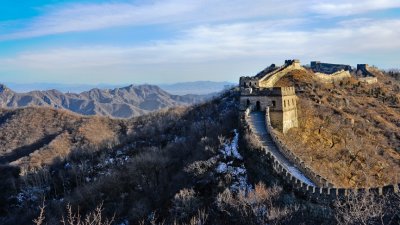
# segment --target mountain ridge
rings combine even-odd
[[[7,108],[16,108],[34,106],[47,106],[59,109],[65,109],[83,115],[94,115],[107,116],[115,118],[129,118],[145,114],[156,110],[178,106],[195,104],[203,101],[212,95],[174,95],[169,93],[157,86],[148,84],[142,85],[131,85],[119,88],[109,89],[104,89],[94,88],[90,90],[79,93],[63,93],[55,89],[40,91],[32,91],[25,93],[18,93],[13,91],[3,84],[0,84],[0,107]]]
[[[89,84],[71,84],[49,83],[18,83],[6,82],[5,85],[16,92],[25,93],[36,90],[44,91],[54,89],[58,90],[63,93],[81,93],[93,89],[97,88],[102,89],[112,89],[125,87],[130,85],[129,83],[121,84],[111,84],[101,83],[93,85]],[[213,93],[214,92],[219,92],[227,86],[235,85],[234,83],[225,81],[218,82],[214,81],[193,81],[189,82],[167,83],[156,83],[152,84],[158,86],[164,90],[172,94],[182,95],[189,94],[200,94],[200,95]]]

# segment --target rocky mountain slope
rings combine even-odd
[[[133,85],[121,88],[111,89],[93,89],[79,94],[71,93],[63,93],[57,90],[39,91],[34,91],[26,93],[17,93],[3,85],[0,85],[0,107],[5,108],[17,108],[31,106],[48,106],[60,109],[66,109],[84,115],[95,115],[108,116],[118,118],[129,118],[135,116],[142,115],[155,110],[177,106],[194,104],[204,100],[209,96],[199,95],[186,95],[180,96],[176,95],[172,95],[158,87],[153,85],[143,85],[135,86]]]
[[[0,224],[31,224],[43,215],[43,224],[62,224],[61,220],[84,219],[96,212],[97,219],[102,220],[108,218],[115,224],[251,224],[335,224],[335,218],[340,217],[335,204],[310,201],[287,186],[280,176],[272,173],[271,165],[260,159],[257,149],[251,148],[249,137],[238,122],[239,112],[238,90],[233,90],[204,103],[193,106],[172,108],[129,119],[114,119],[96,116],[83,116],[64,110],[58,110],[47,107],[27,107],[19,109],[0,109]],[[332,169],[328,162],[321,160],[320,154],[334,154],[343,155],[342,160],[352,159],[344,152],[337,151],[340,142],[335,141],[335,148],[316,150],[310,142],[315,142],[315,147],[322,147],[319,133],[311,128],[316,125],[312,123],[297,130],[292,129],[286,138],[298,145],[304,157],[310,156],[313,166],[320,162],[324,170]],[[362,204],[371,207],[363,211],[363,215],[371,215],[368,224],[375,224],[380,221],[399,221],[399,197],[385,199],[367,198]],[[308,93],[316,84],[306,85],[309,81],[306,74],[292,74],[284,82],[302,82],[309,90],[299,93],[300,97],[310,101],[318,101]],[[302,125],[317,115],[318,111],[313,114],[301,114]],[[371,153],[371,160],[385,160],[386,152],[380,159]],[[298,139],[293,138],[300,133],[306,133]],[[309,143],[303,142],[304,137],[310,137]],[[378,206],[383,212],[374,213]],[[311,109],[319,108],[315,102]],[[370,143],[363,142],[362,148]],[[366,148],[365,153],[370,154],[370,150]],[[321,128],[321,133],[329,132]],[[307,143],[310,149],[304,148]],[[349,138],[347,144],[352,144]],[[394,144],[400,143],[394,139]]]
[[[108,146],[113,146],[119,143],[121,137],[125,137],[129,131],[128,126],[129,120],[117,120],[104,117],[93,116],[89,117],[81,116],[65,110],[58,110],[47,107],[26,107],[18,109],[0,109],[0,164],[4,164],[9,163],[20,167],[23,172],[39,169],[46,165],[50,165],[57,158],[62,159],[74,150],[95,152],[98,149]]]
[[[390,74],[373,69],[373,73],[378,79],[378,83],[372,84],[364,84],[359,82],[353,77],[333,84],[320,82],[311,71],[293,71],[278,82],[276,86],[295,86],[299,100],[299,117],[300,127],[291,129],[286,135],[282,135],[281,139],[287,143],[294,152],[315,170],[334,184],[341,187],[369,187],[380,186],[400,182],[400,83]]]

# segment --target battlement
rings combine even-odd
[[[275,64],[271,64],[270,66],[261,71],[256,75],[254,77],[258,79],[260,79],[266,75],[267,74],[277,69],[277,68]]]
[[[295,63],[299,63],[300,65],[300,60],[298,59],[292,59],[288,60],[285,60],[285,64],[287,65],[291,65]]]
[[[364,76],[365,77],[376,77],[370,72],[370,68],[368,64],[357,64],[357,74],[360,75]]]
[[[296,69],[300,69],[301,67],[300,60],[298,59],[294,59],[290,60],[285,60],[285,65],[290,66],[292,66]]]
[[[255,77],[243,76],[244,77],[240,77],[239,83],[240,87],[247,88],[251,87],[253,88],[257,88],[259,87],[258,83],[259,85],[259,80],[256,78]]]
[[[367,64],[357,64],[357,70],[368,70],[366,69],[370,66]]]

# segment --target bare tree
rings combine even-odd
[[[369,192],[363,193],[351,193],[343,199],[339,199],[335,201],[335,217],[339,225],[340,224],[350,225],[353,224],[361,224],[365,225],[374,224],[384,224],[384,216],[386,215],[385,206],[386,197],[382,196],[375,196]]]

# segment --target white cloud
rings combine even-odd
[[[315,13],[325,16],[345,16],[366,13],[372,11],[388,9],[395,8],[400,8],[400,1],[396,0],[361,0],[363,1],[357,0],[337,0],[333,2],[330,0],[319,0],[312,3],[310,9]]]
[[[120,26],[133,26],[155,24],[188,24],[195,25],[201,23],[227,22],[235,20],[273,20],[279,18],[298,18],[306,15],[310,19],[316,15],[327,17],[336,16],[343,16],[366,13],[372,11],[400,7],[400,0],[337,0],[333,2],[326,0],[254,0],[250,1],[240,0],[156,0],[152,1],[146,1],[122,3],[114,2],[110,3],[84,4],[63,4],[44,7],[40,16],[27,20],[6,21],[0,22],[0,41],[5,40],[35,37],[61,33],[87,31]]]
[[[73,4],[63,5],[59,8],[55,7],[48,7],[45,11],[44,15],[34,18],[30,21],[24,21],[26,24],[24,29],[19,30],[6,34],[0,36],[0,40],[14,39],[41,36],[45,35],[81,31],[93,30],[117,26],[132,25],[144,25],[154,23],[163,23],[165,19],[170,20],[176,16],[192,11],[195,5],[185,4],[179,4],[181,0],[167,0],[145,5],[140,5],[116,3],[92,4]]]
[[[272,62],[281,63],[282,57],[307,59],[311,57],[315,59],[328,58],[339,59],[357,55],[359,56],[399,52],[400,46],[398,39],[400,35],[400,20],[369,21],[365,20],[363,26],[359,27],[350,26],[354,21],[344,22],[340,27],[307,31],[292,31],[288,29],[300,21],[282,21],[256,22],[201,26],[187,30],[181,38],[170,41],[160,41],[141,46],[94,46],[68,49],[64,48],[31,52],[23,52],[12,58],[0,59],[0,70],[18,70],[33,71],[37,73],[57,74],[80,77],[84,74],[101,75],[115,80],[117,76],[108,76],[112,74],[148,74],[145,79],[149,81],[162,79],[162,74],[175,74],[175,78],[184,73],[191,73],[191,79],[203,79],[205,74],[209,74],[209,79],[218,74],[226,80],[231,78],[233,72],[257,70],[253,62],[262,63],[256,66],[265,66]],[[362,63],[354,58],[352,63]],[[214,69],[215,64],[219,64],[218,70]],[[235,76],[244,75],[239,73]]]
[[[234,20],[273,20],[277,18],[298,18],[307,14],[309,20],[314,15],[329,16],[344,16],[365,13],[372,11],[400,7],[400,1],[396,0],[338,0],[333,3],[329,0],[289,0],[285,1],[275,0],[254,0],[250,1],[238,0],[158,0],[154,1],[141,1],[141,3],[123,3],[73,4],[65,4],[49,6],[42,9],[42,15],[28,20],[4,21],[0,23],[0,40],[18,39],[70,32],[88,31],[119,26],[133,26],[155,24],[190,24],[195,25],[201,23],[228,22]]]
[[[145,4],[123,3],[81,4],[75,4],[59,5],[47,7],[43,10],[44,14],[33,19],[23,21],[23,28],[4,34],[0,31],[0,40],[18,39],[70,32],[85,31],[121,26],[131,26],[155,24],[181,24],[207,22],[217,22],[242,19],[252,19],[261,17],[266,18],[272,18],[276,16],[281,16],[282,11],[287,16],[292,15],[296,15],[300,12],[298,8],[304,0],[290,0],[283,2],[276,0],[265,1],[261,0],[246,1],[240,0],[159,0],[148,2]],[[0,28],[10,22],[3,22]]]

